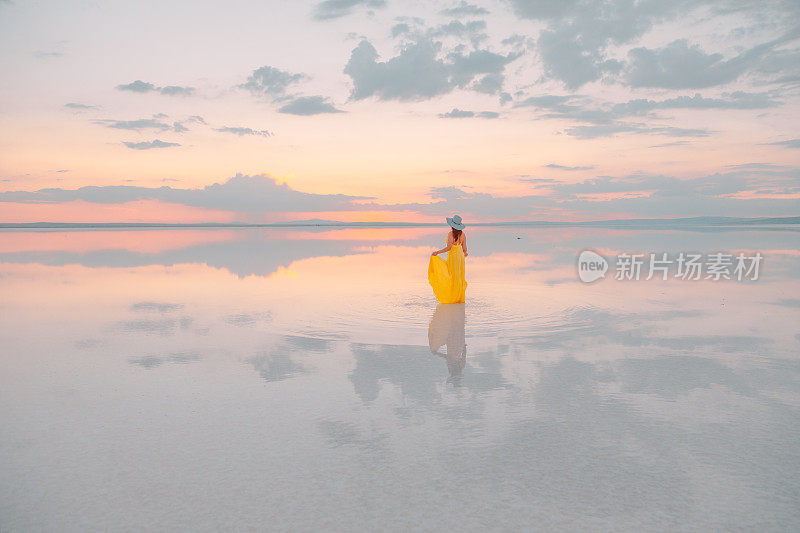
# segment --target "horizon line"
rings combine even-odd
[[[351,227],[374,228],[409,227],[435,227],[448,226],[444,223],[432,222],[381,222],[359,221],[347,222],[312,219],[295,221],[262,223],[232,222],[197,222],[191,223],[171,222],[0,222],[0,229],[92,229],[113,228],[117,229],[158,228],[256,228]],[[777,225],[781,224],[800,225],[800,216],[766,217],[745,217],[697,216],[693,217],[613,219],[584,221],[544,221],[540,220],[524,221],[478,222],[468,224],[467,227],[492,227],[515,226],[560,227],[604,226],[665,225],[674,224],[696,226],[759,225]]]

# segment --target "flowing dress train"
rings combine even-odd
[[[453,244],[447,254],[446,260],[436,255],[430,257],[428,272],[428,279],[438,302],[445,304],[461,303],[465,302],[465,293],[467,286],[467,282],[465,278],[465,258],[461,244]]]

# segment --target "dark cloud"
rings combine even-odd
[[[470,111],[461,110],[457,108],[453,108],[450,112],[439,114],[439,118],[467,118],[476,116],[474,112]]]
[[[755,46],[726,61],[720,53],[708,54],[696,45],[689,45],[687,39],[679,39],[660,49],[635,48],[628,52],[629,62],[625,69],[624,77],[632,87],[652,87],[673,89],[690,88],[701,88],[724,84],[734,81],[747,71],[765,71],[762,63],[772,64],[779,63],[786,57],[786,52],[774,50],[780,45],[800,39],[800,25],[775,39]]]
[[[45,59],[58,58],[63,56],[64,54],[60,52],[52,51],[34,51],[34,56],[40,59]]]
[[[653,111],[675,109],[761,109],[782,105],[771,92],[753,93],[737,91],[732,93],[723,93],[717,97],[705,97],[699,93],[692,96],[679,96],[662,100],[637,99],[615,104],[598,102],[584,96],[576,95],[541,95],[524,98],[513,105],[517,108],[527,107],[537,109],[541,118],[568,120],[575,124],[564,130],[566,134],[584,139],[613,136],[622,133],[638,133],[679,137],[704,137],[710,135],[710,131],[704,128],[688,128],[648,123],[630,122],[632,116],[650,116]]]
[[[466,54],[460,50],[451,52],[440,58],[443,44],[427,37],[423,37],[405,44],[398,55],[383,62],[379,61],[376,49],[365,39],[353,51],[344,71],[354,81],[351,96],[355,101],[374,96],[382,100],[399,100],[404,101],[423,100],[447,93],[458,87],[465,88],[477,77],[483,75],[501,76],[506,65],[517,58],[518,54],[503,55],[484,50],[474,50]]]
[[[485,21],[479,20],[469,21],[465,23],[457,20],[454,20],[446,24],[441,25],[429,31],[428,35],[435,37],[442,37],[449,36],[459,38],[467,38],[475,46],[482,41],[487,39],[488,35],[485,32],[487,25]]]
[[[140,80],[135,80],[135,81],[127,84],[117,85],[115,89],[122,91],[134,92],[143,94],[145,93],[156,92],[168,96],[189,96],[195,93],[195,88],[186,86],[176,86],[172,85],[163,87],[159,87],[151,83]]]
[[[364,99],[374,95],[383,100],[416,100],[429,98],[448,92],[452,89],[447,66],[437,57],[442,45],[427,40],[406,46],[399,55],[385,62],[379,62],[377,51],[368,41],[364,40],[353,50],[344,71],[353,80],[352,98],[356,100]]]
[[[269,96],[276,98],[284,95],[289,86],[311,79],[303,73],[293,73],[270,66],[262,66],[252,72],[245,83],[238,86],[240,88],[245,89],[255,94]]]
[[[631,114],[631,110],[625,105],[600,105],[585,97],[572,95],[543,95],[527,98],[516,103],[514,107],[527,107],[536,108],[542,111],[540,117],[568,120],[576,124],[563,131],[568,135],[583,139],[591,139],[601,137],[609,137],[621,133],[638,133],[673,136],[677,137],[698,136],[707,136],[711,133],[705,129],[689,128],[637,123],[620,120]]]
[[[180,146],[180,144],[171,142],[162,141],[158,139],[152,141],[134,142],[123,141],[123,144],[127,147],[131,149],[140,150],[147,150],[157,148],[164,148],[169,147]]]
[[[58,203],[79,200],[94,203],[120,203],[145,199],[150,199],[202,208],[238,211],[268,212],[275,211],[330,211],[355,209],[353,200],[366,200],[371,198],[338,194],[316,194],[297,191],[284,184],[279,184],[266,175],[249,176],[238,174],[223,183],[217,183],[198,189],[183,189],[168,187],[106,186],[90,186],[77,189],[64,189],[54,188],[28,192],[24,191],[12,191],[0,192],[0,202],[45,203]]]
[[[161,131],[171,130],[173,126],[155,119],[136,119],[138,120],[121,121],[117,120],[105,121],[96,121],[99,123],[105,124],[108,128],[138,131],[142,130],[151,129]]]
[[[774,305],[796,308],[800,308],[800,299],[794,298],[784,298],[777,301],[771,302]]]
[[[170,130],[179,133],[190,131],[186,124],[205,124],[205,120],[202,117],[195,115],[181,121],[174,121],[170,124],[161,119],[169,118],[167,114],[159,113],[152,118],[131,120],[95,120],[94,123],[104,125],[109,128],[116,129],[138,131],[145,130],[166,131]]]
[[[792,38],[788,35],[752,48],[729,60],[724,60],[720,54],[708,54],[696,46],[690,46],[685,39],[680,39],[661,49],[653,50],[641,46],[630,51],[627,64],[608,55],[608,50],[634,42],[659,24],[685,17],[701,9],[710,9],[711,13],[721,15],[743,13],[746,20],[757,21],[782,18],[789,20],[798,10],[791,2],[724,2],[713,0],[687,0],[635,2],[631,0],[564,0],[557,2],[542,0],[508,0],[519,18],[541,21],[544,25],[537,38],[537,49],[548,77],[562,81],[567,88],[574,90],[587,83],[605,78],[618,80],[640,87],[689,88],[709,87],[733,81],[746,71],[763,69],[763,63],[784,64],[792,61],[785,52],[776,51],[775,46]]]
[[[69,102],[64,105],[64,107],[77,110],[84,110],[97,109],[97,106],[91,105],[80,104],[80,103]]]
[[[506,56],[485,50],[474,50],[465,55],[454,51],[446,56],[449,63],[452,81],[457,87],[465,87],[479,75],[501,75],[506,65],[518,57],[518,54],[510,54]]]
[[[542,0],[509,0],[516,14],[521,18],[543,21],[547,25],[540,33],[537,41],[539,52],[548,76],[561,80],[569,89],[576,89],[587,83],[601,78],[604,74],[619,71],[620,65],[617,61],[607,58],[606,51],[609,46],[625,44],[641,36],[652,27],[655,21],[668,19],[676,15],[680,9],[690,7],[691,3],[683,0],[672,2],[632,2],[628,0],[611,0],[603,2],[588,0],[564,0],[557,2]]]
[[[594,166],[566,166],[558,164],[552,164],[552,163],[545,166],[548,168],[569,171],[581,171],[594,169]]]
[[[160,94],[170,96],[189,96],[194,94],[195,90],[193,87],[173,86],[167,86],[159,88]]]
[[[462,0],[459,4],[453,7],[441,10],[439,13],[446,16],[455,17],[462,17],[477,16],[489,14],[488,10],[479,6],[467,3],[466,1]]]
[[[234,134],[238,136],[243,136],[250,135],[268,137],[272,136],[271,132],[267,130],[254,130],[250,128],[244,127],[222,127],[220,128],[216,128],[216,131],[229,133]]]
[[[117,90],[134,92],[141,93],[145,93],[155,91],[157,90],[156,86],[151,83],[140,81],[142,80],[137,80],[128,84],[120,85],[116,86]]]
[[[491,94],[496,94],[501,91],[505,80],[503,74],[487,74],[474,82],[474,83],[470,85],[470,89],[480,93]],[[501,104],[504,103],[504,98],[501,94]]]
[[[683,128],[667,126],[653,126],[644,124],[625,122],[613,122],[615,123],[603,124],[581,125],[568,128],[564,130],[566,134],[582,139],[593,139],[603,137],[612,137],[619,133],[636,133],[643,134],[662,135],[676,137],[707,137],[712,133],[704,129]]]
[[[645,114],[650,111],[660,109],[759,109],[775,107],[781,104],[770,93],[749,93],[741,91],[730,93],[723,93],[721,98],[708,98],[698,94],[691,96],[680,96],[659,101],[643,99],[637,99],[613,106],[614,111],[621,115],[628,115]]]
[[[411,27],[406,23],[400,23],[393,25],[390,32],[392,37],[395,38],[402,35],[409,34],[411,31]]]
[[[648,174],[635,174],[624,176],[600,176],[575,182],[529,177],[522,180],[530,183],[530,194],[500,196],[455,186],[431,188],[428,202],[384,204],[365,197],[304,193],[279,184],[267,176],[237,176],[227,181],[197,189],[162,187],[117,186],[87,187],[72,190],[52,188],[35,191],[0,191],[0,202],[33,203],[56,203],[76,201],[112,204],[148,199],[200,208],[245,212],[405,211],[428,215],[438,215],[443,212],[458,212],[476,219],[528,220],[554,213],[579,213],[598,216],[627,214],[650,217],[709,216],[774,216],[795,215],[800,209],[800,167],[746,167],[721,173],[689,178]]]
[[[286,114],[301,115],[305,116],[322,114],[337,113],[343,113],[343,111],[338,109],[323,96],[298,96],[290,99],[290,101],[279,108],[278,112]]]
[[[387,209],[401,211],[406,210],[433,215],[443,212],[467,213],[476,218],[500,218],[508,220],[529,218],[555,209],[594,215],[627,213],[633,215],[653,217],[704,216],[786,216],[796,214],[800,209],[800,200],[793,196],[800,194],[800,168],[793,167],[785,170],[738,170],[692,178],[679,178],[661,175],[638,174],[620,177],[604,176],[571,183],[534,178],[532,188],[537,194],[500,197],[481,192],[474,192],[451,186],[431,188],[430,193],[433,202],[421,203],[382,205],[372,203],[360,205],[362,209]],[[743,198],[738,196],[761,191],[774,193],[774,198]]]
[[[650,49],[642,47],[632,49],[628,54],[629,61],[624,74],[627,83],[633,87],[652,87],[674,89],[684,89],[703,88],[728,83],[738,78],[749,66],[742,56],[725,61],[720,53],[708,54],[696,45],[689,45],[687,39],[679,39],[660,49]]]
[[[764,144],[771,145],[782,146],[790,148],[800,148],[800,139],[791,139],[789,140],[779,141],[767,143]]]
[[[500,113],[488,111],[476,112],[464,110],[461,110],[457,108],[453,108],[450,112],[439,114],[439,118],[470,118],[472,117],[489,119],[498,118]]]
[[[343,17],[352,13],[357,8],[382,8],[386,6],[386,0],[326,0],[316,5],[312,13],[312,17],[317,20],[329,20]]]

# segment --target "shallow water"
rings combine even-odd
[[[797,529],[800,521],[800,243],[794,230],[635,231],[582,228],[471,229],[466,305],[437,306],[425,277],[429,252],[443,244],[443,230],[425,229],[76,231],[0,232],[0,531],[289,529],[293,530],[580,529],[626,530]],[[611,275],[590,285],[578,281],[576,258],[587,247],[611,257],[619,252],[762,252],[764,260],[758,281],[615,280]]]

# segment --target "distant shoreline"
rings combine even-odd
[[[16,223],[0,223],[0,230],[71,230],[94,229],[229,229],[252,228],[406,228],[441,227],[445,223],[383,222],[345,222],[321,220],[300,221],[269,223],[114,223],[70,223],[48,222]],[[768,217],[748,218],[726,217],[697,217],[658,219],[622,219],[576,222],[531,221],[513,222],[479,222],[468,225],[472,227],[589,227],[653,229],[683,227],[758,227],[787,225],[800,227],[800,215],[791,217]]]

